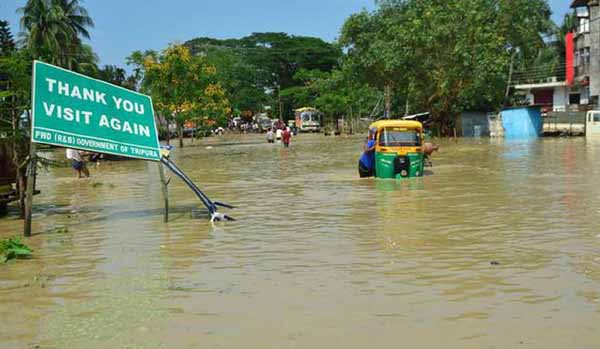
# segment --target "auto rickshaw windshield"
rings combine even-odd
[[[379,139],[379,145],[384,147],[403,146],[421,146],[421,135],[419,131],[420,130],[401,128],[384,128],[381,132]]]

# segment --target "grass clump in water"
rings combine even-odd
[[[66,227],[62,226],[63,227],[58,227],[53,230],[53,233],[58,234],[62,234],[70,232],[68,231],[70,230]]]
[[[18,237],[11,238],[0,240],[0,263],[5,263],[12,259],[22,259],[30,257],[33,251],[32,249],[23,243],[21,241]]]
[[[92,184],[92,188],[97,188],[105,186],[105,185],[105,183],[101,182],[93,182]],[[111,188],[111,189],[115,187],[114,184],[110,183],[106,184],[109,187],[107,188]]]

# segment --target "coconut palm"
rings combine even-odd
[[[53,5],[52,1],[46,0],[28,0],[25,6],[16,10],[22,14],[20,23],[22,30],[21,36],[23,45],[28,48],[34,57],[41,58],[52,63],[58,64],[65,44],[67,40],[75,36],[73,31],[64,19],[64,14],[61,8]]]
[[[59,7],[63,11],[63,15],[68,25],[75,34],[76,32],[77,38],[82,37],[86,39],[90,39],[90,35],[88,28],[94,28],[94,23],[88,12],[81,4],[81,0],[52,0],[52,5]]]
[[[55,64],[75,68],[82,63],[95,63],[88,59],[94,55],[87,54],[89,50],[84,49],[81,38],[90,38],[89,28],[93,27],[94,23],[87,11],[81,4],[79,0],[28,0],[25,6],[18,10],[22,15],[21,22],[23,42],[30,50],[34,56]]]

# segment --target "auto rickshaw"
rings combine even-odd
[[[399,179],[419,177],[423,176],[425,164],[424,143],[424,136],[423,125],[417,121],[395,120],[381,120],[370,125],[370,128],[376,132],[375,165],[375,177],[386,179]]]

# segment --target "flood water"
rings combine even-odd
[[[600,144],[582,139],[547,139],[526,143],[486,140],[442,141],[442,151],[434,156],[433,175],[408,181],[358,180],[356,168],[362,137],[346,138],[302,135],[294,139],[291,149],[262,143],[262,136],[229,137],[208,140],[200,146],[176,150],[172,157],[211,198],[238,206],[231,214],[239,221],[210,225],[193,193],[173,175],[170,186],[171,222],[162,223],[162,196],[155,164],[136,161],[102,163],[89,180],[75,180],[69,168],[51,168],[38,179],[42,194],[35,199],[34,231],[40,233],[27,241],[35,250],[33,259],[0,265],[0,348],[384,348],[598,348],[600,344],[600,223]],[[0,238],[22,233],[22,222],[13,218],[0,219]]]

